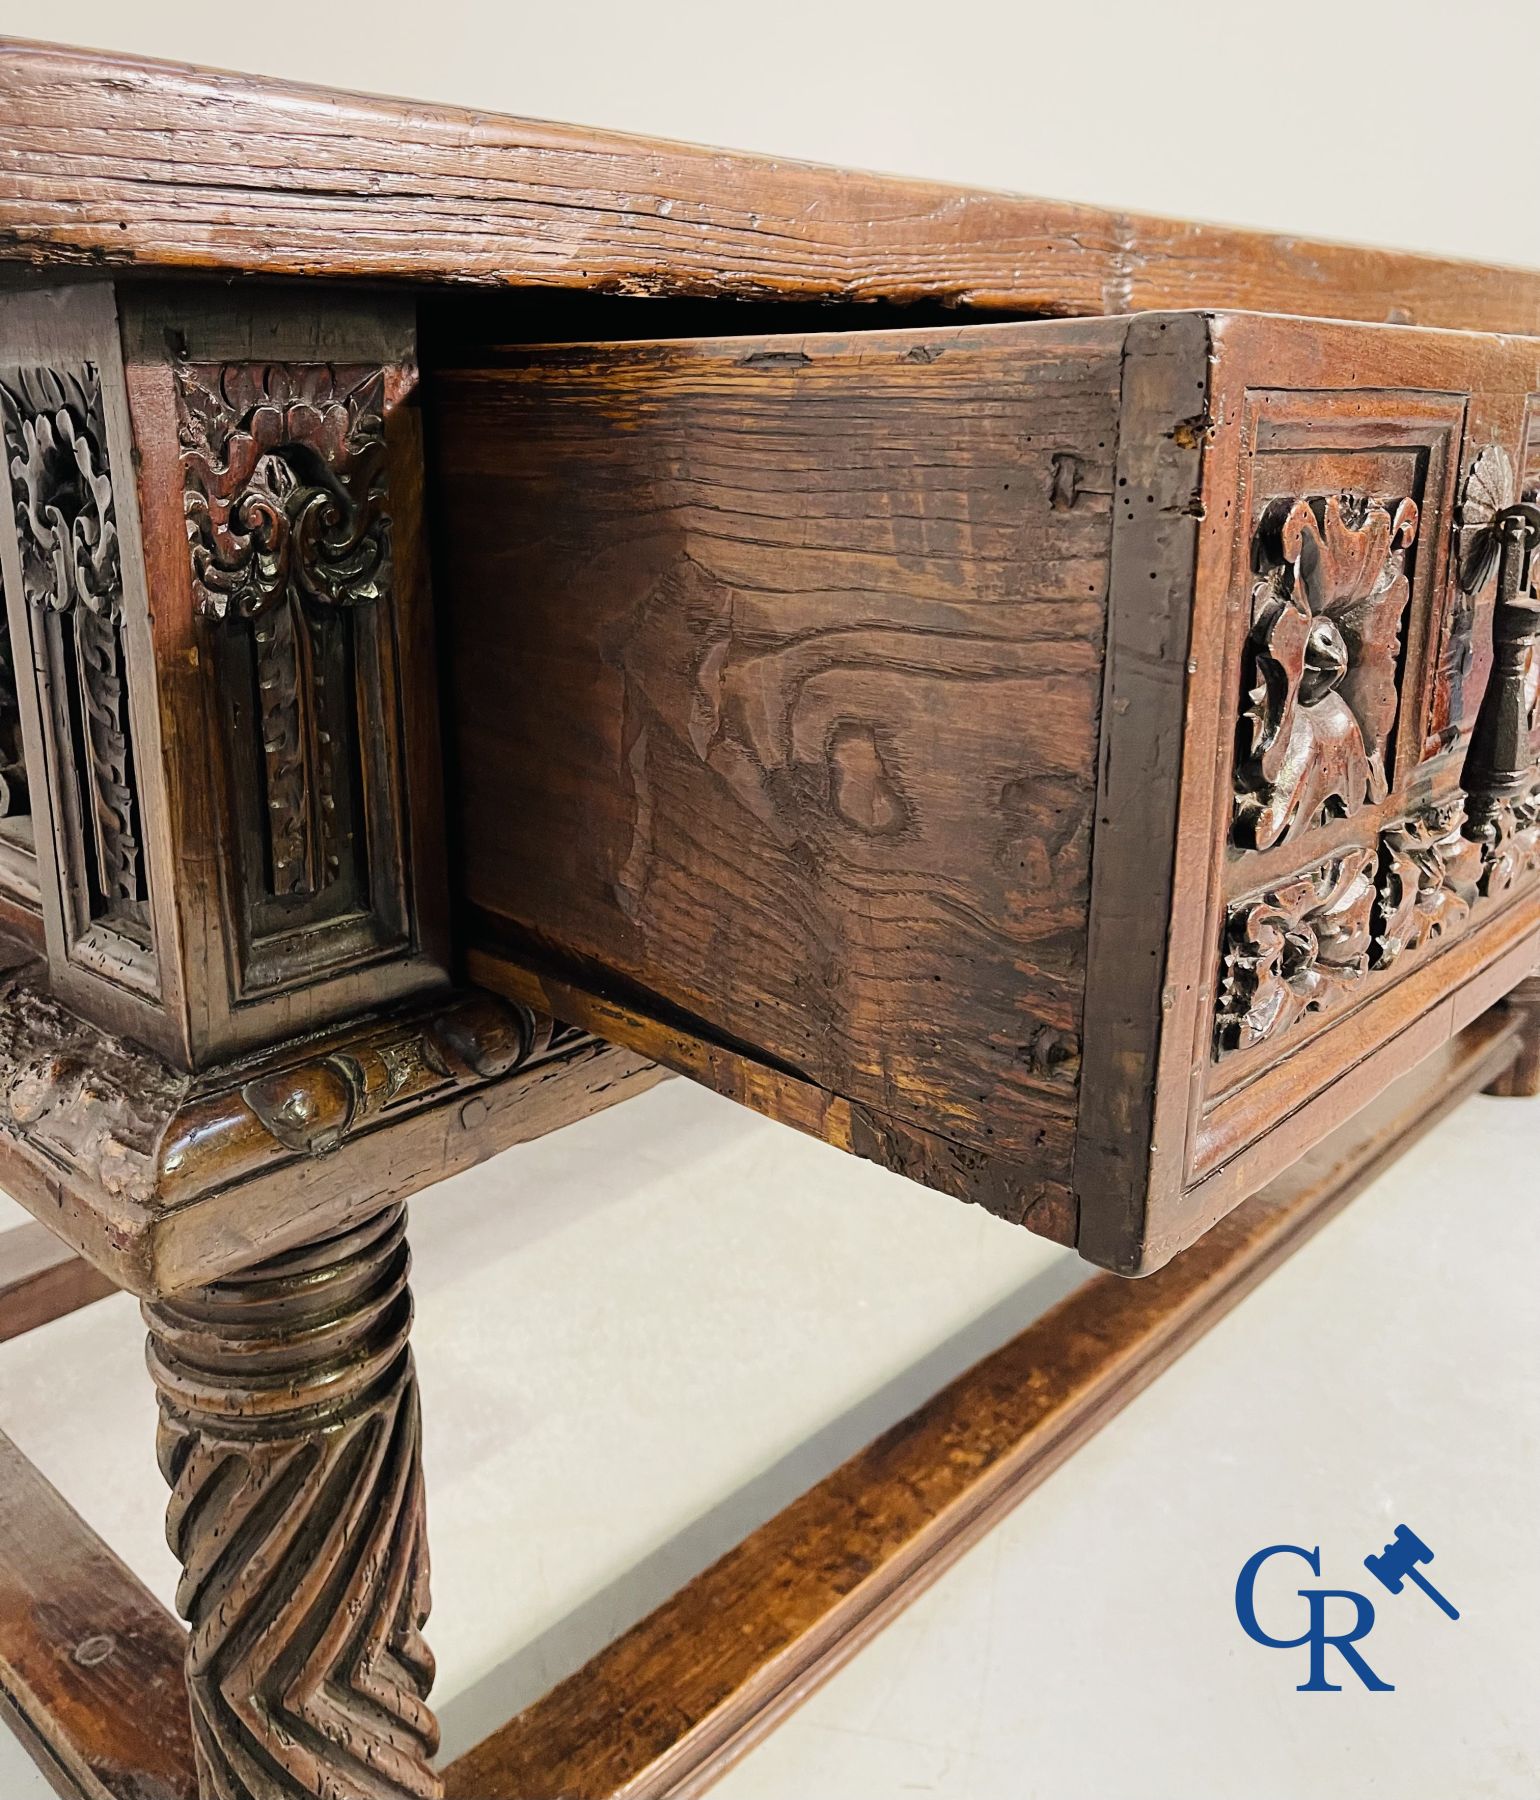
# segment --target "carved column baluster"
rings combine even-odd
[[[1463,776],[1468,796],[1466,835],[1482,846],[1487,867],[1484,882],[1486,892],[1501,892],[1535,856],[1535,819],[1521,817],[1540,773],[1532,751],[1530,710],[1526,684],[1530,662],[1540,644],[1540,601],[1533,592],[1534,554],[1540,542],[1540,508],[1526,501],[1505,508],[1492,520],[1491,533],[1500,550],[1498,590],[1493,617],[1493,665],[1472,736]]]
[[[184,1570],[177,1605],[190,1626],[187,1678],[204,1800],[402,1800],[434,1800],[442,1788],[430,1765],[439,1733],[427,1701],[434,1665],[421,1634],[429,1608],[418,1398],[408,1336],[411,1314],[404,1207],[396,1204],[355,1228],[263,1262],[247,1273],[145,1308],[149,1364],[160,1394],[160,1466],[172,1488],[167,1537]]]

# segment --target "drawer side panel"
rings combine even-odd
[[[431,378],[439,449],[440,596],[451,620],[462,895],[479,927],[521,954],[894,1121],[1067,1186],[1078,1095],[1122,328],[1109,322],[525,350]]]

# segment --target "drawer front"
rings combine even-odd
[[[1501,780],[1484,763],[1478,724],[1494,691],[1492,637],[1500,574],[1495,519],[1531,483],[1536,346],[1456,335],[1344,328],[1306,320],[1215,320],[1201,503],[1205,528],[1193,575],[1187,688],[1181,708],[1148,709],[1132,735],[1179,728],[1183,746],[1156,1075],[1149,1097],[1149,1161],[1126,1186],[1128,1209],[1083,1214],[1084,1248],[1126,1270],[1157,1266],[1535,965],[1540,811],[1535,799],[1534,652],[1525,649],[1523,751]],[[1098,1063],[1086,1079],[1116,1087],[1116,1074]],[[1091,1009],[1097,1006],[1093,924]]]
[[[477,977],[631,1043],[749,1103],[1133,1273],[1156,1266],[1528,970],[1540,925],[1527,791],[1479,831],[1468,806],[1466,761],[1492,670],[1493,518],[1529,481],[1537,351],[1522,340],[1191,314],[953,329],[464,352],[428,377],[439,447],[440,595],[452,642],[461,900]]]

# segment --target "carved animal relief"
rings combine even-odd
[[[288,969],[282,943],[351,917],[350,930],[329,932],[334,966],[404,940],[391,530],[387,508],[384,372],[376,366],[232,364],[179,367],[178,400],[188,537],[196,599],[211,631],[228,726],[243,922],[250,949],[243,975],[247,989],[281,984]]]
[[[1404,562],[1418,528],[1418,505],[1409,498],[1384,500],[1348,493],[1276,502],[1267,509],[1256,536],[1254,562],[1261,574],[1253,593],[1253,626],[1245,649],[1245,692],[1239,729],[1234,836],[1240,845],[1262,849],[1287,840],[1325,819],[1350,816],[1387,796],[1389,747],[1396,719],[1401,624],[1410,590]]]
[[[0,368],[0,398],[6,468],[17,533],[21,588],[31,635],[47,757],[58,797],[57,829],[65,879],[65,910],[72,947],[96,939],[106,973],[146,975],[150,930],[123,633],[123,580],[99,375],[93,364],[67,367],[24,365]],[[0,705],[9,811],[16,807],[15,697],[9,689]],[[7,667],[11,675],[24,660],[12,649]]]

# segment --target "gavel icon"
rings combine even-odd
[[[1433,1600],[1450,1619],[1459,1619],[1459,1613],[1449,1602],[1419,1571],[1416,1565],[1432,1562],[1434,1552],[1403,1523],[1396,1527],[1395,1536],[1382,1552],[1365,1557],[1365,1566],[1376,1579],[1393,1594],[1400,1594],[1408,1577]]]

